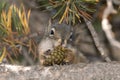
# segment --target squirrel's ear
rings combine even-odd
[[[45,30],[45,36],[49,36],[48,35],[51,29],[52,23],[52,19],[50,17],[48,24],[48,25]]]
[[[49,28],[52,24],[52,19],[50,17],[49,22],[49,26],[48,24]]]
[[[49,22],[47,29],[47,31],[48,33],[51,29],[53,22],[53,21],[50,17]]]

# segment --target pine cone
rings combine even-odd
[[[43,63],[44,67],[45,66],[55,65],[54,64],[60,65],[68,63],[71,63],[74,57],[72,53],[71,55],[72,51],[69,49],[65,48],[61,46],[56,46],[58,47],[55,47],[51,53],[48,54],[50,55],[45,56],[44,55],[45,59]]]

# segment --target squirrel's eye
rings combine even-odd
[[[53,27],[50,32],[50,36],[53,36],[55,33],[55,29]]]

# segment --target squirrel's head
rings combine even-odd
[[[49,22],[49,26],[48,33],[49,38],[53,39],[56,43],[55,42],[55,46],[61,45],[65,47],[66,47],[67,43],[67,41],[70,41],[71,39],[72,34],[72,30],[71,26],[65,23],[58,24],[60,23],[56,22],[57,23],[53,22],[55,23]]]

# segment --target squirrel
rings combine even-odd
[[[73,40],[72,39],[73,34],[72,36],[73,31],[71,30],[73,30],[71,26],[64,23],[60,24],[59,23],[51,24],[51,22],[49,22],[49,24],[48,31],[47,31],[45,36],[40,43],[38,47],[39,56],[39,60],[41,65],[53,65],[53,63],[57,63],[59,62],[55,62],[55,61],[57,57],[58,59],[58,54],[59,56],[64,55],[62,54],[64,54],[66,55],[61,64],[65,63],[66,65],[66,63],[71,64],[75,64],[81,62],[89,62],[89,60],[78,50],[77,49],[74,45],[74,47],[69,43]],[[63,50],[63,53],[61,52],[60,55],[59,54],[60,53],[55,53],[53,52],[57,52],[62,51]],[[46,61],[48,63],[49,62],[49,64],[45,64]],[[57,55],[57,56],[53,56],[53,55]],[[51,61],[53,62],[50,63],[50,61]],[[61,61],[60,58],[59,61]],[[65,49],[65,53],[64,52]]]

